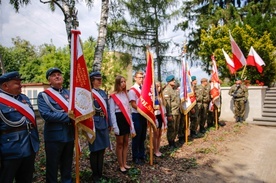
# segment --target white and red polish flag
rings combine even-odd
[[[70,82],[70,95],[69,106],[68,111],[69,117],[75,121],[75,128],[79,128],[83,133],[86,137],[89,142],[93,143],[95,136],[95,128],[93,118],[94,111],[93,107],[93,100],[91,90],[91,86],[87,68],[85,60],[83,55],[82,48],[80,42],[80,36],[79,38],[80,31],[76,30],[71,30],[72,35],[71,44],[71,59]],[[79,130],[75,130],[76,133]]]
[[[212,100],[210,103],[209,108],[210,111],[213,111],[214,108],[213,105],[216,105],[219,110],[220,106],[220,81],[219,79],[217,67],[214,55],[211,56],[212,62],[212,69],[211,80],[210,87],[211,85],[210,93]]]
[[[251,46],[249,54],[246,61],[247,61],[247,65],[254,66],[256,67],[259,73],[262,73],[263,71],[263,66],[262,68],[263,64],[265,67],[265,64],[261,57],[259,56],[252,46]]]
[[[184,115],[188,114],[191,109],[196,105],[196,97],[192,88],[191,81],[191,77],[190,70],[188,66],[188,64],[185,58],[186,58],[186,53],[183,53],[181,57],[182,57],[182,67],[181,76],[180,91],[181,107],[182,112],[183,110]]]
[[[236,72],[234,63],[227,53],[223,50],[225,49],[222,49],[222,51],[226,60],[227,66],[230,72],[230,74],[234,74]]]
[[[230,32],[229,31],[231,46],[233,57],[234,67],[236,71],[243,67],[245,64],[246,66],[246,60],[242,52],[233,38]]]

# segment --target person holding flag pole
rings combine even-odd
[[[218,128],[218,124],[219,124],[218,120],[220,109],[221,102],[220,91],[220,80],[219,80],[217,67],[214,54],[211,56],[212,62],[212,70],[210,88],[210,93],[211,101],[209,105],[209,110],[207,124],[208,128],[212,127],[214,125],[213,122],[213,118],[215,122],[216,131]],[[212,116],[209,116],[210,115]]]
[[[95,127],[94,122],[92,117],[95,112],[93,106],[93,99],[91,89],[90,81],[86,64],[83,54],[80,39],[80,31],[76,30],[71,30],[72,35],[71,50],[71,57],[70,80],[70,97],[68,110],[68,114],[71,119],[75,121],[75,144],[76,176],[76,183],[79,183],[79,158],[81,150],[80,144],[78,136],[80,131],[84,134],[88,142],[91,144],[95,141]]]
[[[184,49],[182,56],[181,54],[182,60],[182,66],[181,77],[180,92],[181,106],[181,110],[184,116],[185,126],[185,139],[186,145],[188,142],[188,138],[189,120],[189,113],[192,108],[196,105],[196,101],[195,96],[193,92],[191,79],[190,72],[188,66],[188,65],[185,59],[186,55],[186,49]]]
[[[131,106],[132,112],[132,119],[134,124],[135,132],[136,130],[136,135],[132,140],[132,160],[134,164],[141,165],[145,163],[146,154],[145,156],[145,144],[147,128],[147,119],[138,112],[138,102],[140,99],[144,77],[144,73],[141,71],[137,71],[134,76],[135,84],[129,89],[128,94],[129,102]]]
[[[70,119],[68,115],[68,111],[69,91],[62,87],[63,83],[63,79],[62,72],[59,68],[54,68],[47,69],[46,76],[47,80],[49,81],[50,87],[44,91],[39,93],[37,98],[38,104],[38,109],[42,118],[45,122],[44,127],[44,137],[46,157],[46,183],[58,182],[58,170],[60,170],[61,180],[62,183],[72,183],[72,164],[73,160],[74,140],[74,121]]]
[[[147,53],[146,51],[147,56],[147,60],[146,75],[143,84],[142,92],[138,101],[137,107],[137,111],[148,121],[145,122],[149,122],[149,127],[150,137],[149,141],[150,145],[150,165],[153,165],[153,143],[152,145],[153,139],[152,130],[156,130],[155,118],[154,109],[155,94],[153,93],[154,91],[155,86],[154,79],[154,70],[153,63],[154,63],[152,54],[149,52],[149,48],[147,48]]]

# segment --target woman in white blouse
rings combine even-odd
[[[114,132],[116,137],[116,153],[119,165],[119,171],[123,173],[126,173],[128,168],[129,170],[131,167],[127,165],[127,156],[129,140],[129,134],[135,135],[135,132],[133,124],[131,117],[131,113],[128,96],[127,97],[126,84],[126,79],[122,76],[117,76],[115,80],[114,91],[110,96],[109,104],[110,106],[111,121],[113,125]]]

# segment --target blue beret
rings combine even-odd
[[[237,81],[242,80],[238,77],[234,79],[236,80],[234,81]]]
[[[89,77],[90,75],[90,79],[91,77],[96,78],[101,78],[102,77],[100,72],[99,71],[95,71],[95,72],[90,73]]]
[[[13,72],[9,72],[4,74],[0,76],[0,84],[1,84],[8,81],[12,80],[17,79],[23,80],[20,75],[18,71],[11,71]]]
[[[196,76],[191,76],[191,80],[193,81],[196,80]]]
[[[170,82],[170,81],[174,80],[174,75],[169,75],[168,77],[167,75],[166,82]]]
[[[58,68],[55,67],[48,69],[46,73],[46,79],[48,79],[48,78],[52,73],[57,72],[61,73],[62,74],[61,70]]]

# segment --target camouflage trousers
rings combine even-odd
[[[215,126],[215,111],[211,112],[212,111],[208,111],[207,124],[208,128],[209,127]],[[221,112],[219,111],[218,110],[217,117],[218,123],[219,121],[219,117]]]
[[[167,128],[167,137],[168,141],[173,141],[175,140],[178,133],[179,128],[180,116],[181,115],[173,115],[173,119],[172,121],[168,121]]]
[[[181,114],[180,117],[179,127],[178,132],[178,138],[184,138],[185,137],[186,123],[185,115],[183,114]],[[188,125],[189,127],[189,124]]]
[[[199,125],[198,120],[198,108],[197,103],[189,113],[190,121],[190,129],[195,132],[196,132],[198,128],[198,123]]]
[[[241,100],[234,100],[234,110],[235,118],[240,117],[244,119],[245,111],[245,103],[243,99]]]
[[[208,110],[209,104],[207,103],[197,103],[198,111],[198,122],[200,126],[201,129],[204,129],[204,125],[205,126],[208,114]]]

